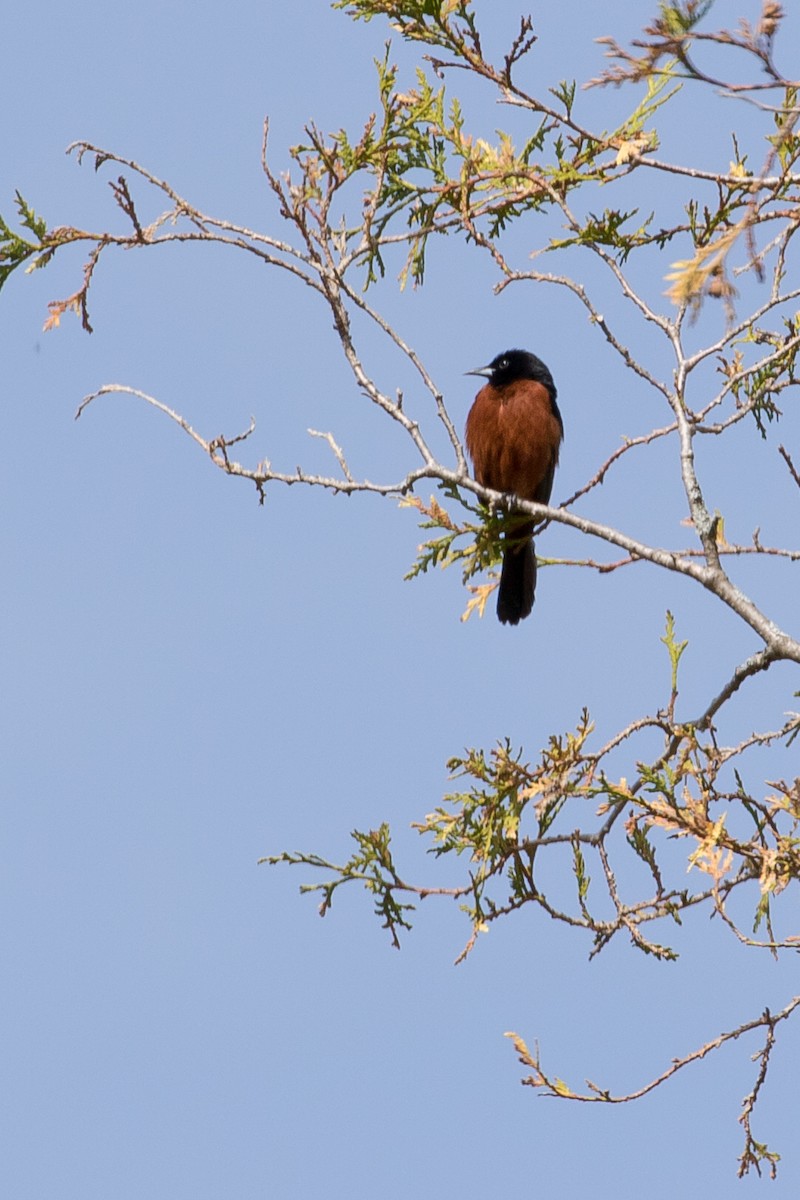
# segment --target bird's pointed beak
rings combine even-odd
[[[491,366],[483,366],[485,367],[478,368],[465,372],[466,375],[471,375],[491,378],[493,371]]]

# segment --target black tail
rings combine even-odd
[[[533,606],[536,581],[536,561],[532,540],[527,540],[505,551],[503,559],[497,602],[497,614],[500,622],[515,625],[530,614]]]

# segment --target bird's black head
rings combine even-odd
[[[511,349],[496,356],[489,365],[466,373],[487,377],[491,384],[498,387],[521,380],[527,379],[542,383],[547,389],[554,403],[558,394],[551,373],[545,364],[535,355],[525,350]]]

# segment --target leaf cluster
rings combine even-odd
[[[32,270],[46,265],[53,253],[53,249],[45,246],[47,228],[45,220],[38,215],[17,190],[15,200],[21,225],[34,235],[35,241],[30,241],[16,233],[0,215],[0,290],[15,269],[33,260],[27,270]]]

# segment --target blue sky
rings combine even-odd
[[[670,606],[690,646],[685,663],[687,711],[756,645],[687,585],[643,567],[606,577],[543,570],[533,617],[517,630],[458,618],[464,603],[457,571],[403,582],[420,538],[411,514],[389,502],[274,488],[261,508],[251,485],[224,478],[176,428],[130,397],[106,397],[74,423],[80,398],[104,383],[121,382],[158,396],[210,437],[258,422],[249,461],[332,466],[306,428],[333,429],[358,473],[393,476],[409,452],[354,390],[326,314],[306,289],[219,248],[170,247],[154,253],[106,256],[93,287],[91,338],[71,316],[44,335],[46,305],[79,285],[80,254],[10,284],[0,298],[5,444],[2,478],[3,661],[2,1008],[0,1193],[18,1200],[173,1200],[528,1196],[706,1197],[763,1187],[774,1197],[796,1196],[800,1174],[793,1113],[798,1032],[784,1028],[754,1128],[784,1155],[777,1184],[735,1181],[739,1102],[752,1085],[755,1042],[730,1047],[637,1106],[575,1108],[523,1090],[506,1029],[539,1043],[545,1065],[577,1085],[587,1076],[618,1091],[636,1087],[704,1040],[791,998],[790,964],[758,959],[697,913],[686,920],[677,965],[656,964],[618,943],[589,964],[589,944],[531,913],[494,927],[463,966],[452,965],[470,930],[454,905],[427,900],[398,954],[361,895],[342,891],[324,922],[297,889],[310,875],[256,865],[262,855],[298,848],[346,858],[351,830],[391,822],[405,873],[435,883],[437,869],[411,828],[448,790],[447,758],[506,736],[533,756],[551,731],[572,727],[586,704],[608,731],[666,698],[663,611]],[[275,232],[278,220],[258,166],[262,117],[270,114],[272,165],[283,170],[306,121],[355,128],[374,107],[373,57],[382,54],[386,26],[355,24],[323,3],[118,4],[46,2],[4,15],[0,211],[9,214],[15,187],[51,222],[98,229],[117,220],[104,174],[63,156],[66,144],[81,137],[140,161],[206,211]],[[665,420],[564,297],[535,291],[492,294],[492,270],[453,241],[434,248],[426,288],[399,294],[392,279],[374,295],[429,365],[460,428],[476,385],[462,373],[517,343],[542,354],[556,377],[567,436],[553,500],[569,495],[620,441]],[[796,501],[767,444],[741,428],[726,458],[707,462],[713,497],[744,537],[765,521],[778,541],[792,542]],[[645,3],[608,3],[599,17],[573,0],[532,10],[540,44],[528,68],[531,87],[598,73],[597,34],[631,35],[652,13]],[[671,450],[661,449],[594,498],[588,513],[675,545],[687,539]],[[777,727],[797,685],[788,668],[749,685],[732,722]],[[797,589],[786,569],[740,565],[737,577],[791,624]],[[367,332],[364,358],[382,384],[424,407],[404,366]],[[489,50],[505,48],[516,30],[516,3],[479,3]],[[471,91],[474,120],[486,133],[515,121]],[[573,553],[576,540],[550,529],[551,553]],[[759,6],[719,3],[720,23]],[[717,126],[692,133],[698,149],[716,144]],[[789,413],[779,436],[797,445],[798,420]],[[782,45],[798,46],[797,14],[791,15]],[[771,779],[792,768],[776,758],[764,768]],[[614,111],[621,98],[589,93]]]

